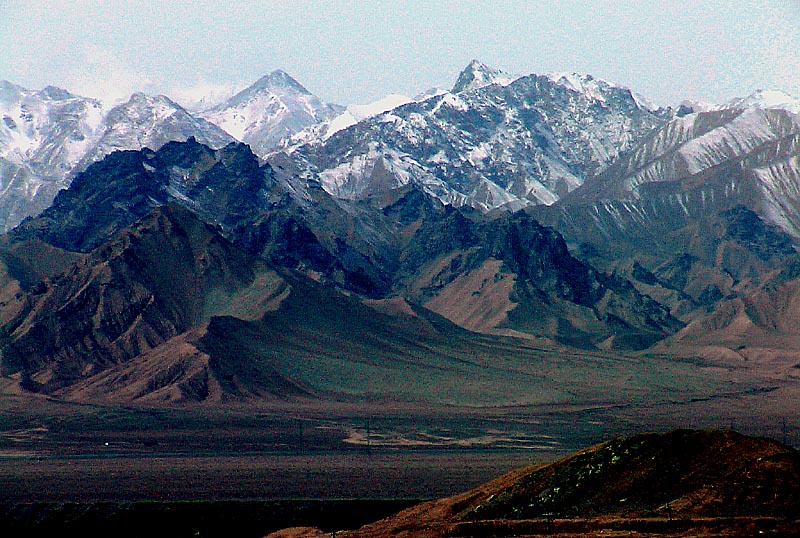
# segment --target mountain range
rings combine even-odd
[[[403,185],[411,180],[424,185],[430,194],[451,205],[469,205],[485,211],[500,207],[516,209],[530,205],[549,205],[584,182],[638,142],[642,135],[697,106],[687,102],[675,110],[655,107],[633,92],[587,75],[563,73],[540,76],[513,76],[473,60],[459,75],[452,89],[426,92],[413,99],[395,95],[368,106],[344,107],[323,102],[282,70],[274,71],[218,105],[192,114],[164,96],[133,95],[128,102],[107,110],[98,102],[52,87],[35,92],[5,82],[1,106],[4,119],[0,141],[3,158],[12,162],[3,183],[15,186],[0,195],[0,202],[18,208],[7,216],[6,230],[46,207],[59,189],[66,187],[77,172],[116,149],[157,149],[168,140],[182,141],[191,136],[215,149],[235,139],[248,144],[259,157],[282,163],[289,153],[297,174],[315,174],[329,193],[341,198],[357,198],[377,184]],[[716,108],[715,112],[769,107],[792,111],[798,101],[778,92],[760,92]],[[730,127],[746,129],[744,117]]]
[[[365,396],[348,382],[377,368],[390,378],[407,364],[453,388],[464,375],[509,382],[489,357],[523,349],[508,371],[523,371],[518,362],[555,352],[584,357],[590,353],[689,358],[699,355],[727,367],[739,360],[792,361],[796,331],[788,319],[800,277],[795,256],[800,226],[798,207],[798,117],[793,99],[768,91],[716,107],[657,108],[630,90],[581,74],[511,76],[474,61],[461,73],[450,91],[436,90],[412,99],[398,97],[361,109],[323,103],[283,71],[273,72],[224,102],[194,115],[164,96],[136,95],[106,112],[101,104],[52,87],[35,92],[5,82],[0,93],[4,235],[0,243],[0,367],[26,390],[74,400],[129,402],[207,402]],[[437,400],[425,382],[400,398],[464,403],[453,390]]]
[[[637,292],[629,282],[600,272],[572,257],[560,236],[521,211],[487,221],[476,211],[445,206],[412,185],[359,203],[336,200],[315,184],[302,189],[277,177],[269,165],[262,165],[246,145],[236,143],[215,151],[190,138],[187,142],[170,142],[154,153],[149,150],[117,152],[86,169],[40,216],[26,220],[5,237],[9,274],[19,285],[15,298],[4,305],[3,363],[7,373],[31,374],[30,387],[43,378],[42,390],[55,390],[109,366],[122,363],[186,337],[193,330],[209,331],[219,317],[232,315],[242,321],[260,321],[269,305],[274,308],[293,297],[291,290],[302,289],[305,300],[321,284],[356,293],[371,301],[385,302],[420,319],[443,317],[463,327],[488,334],[524,335],[582,346],[642,347],[675,331],[681,324],[655,302]],[[351,299],[336,293],[324,300],[354,311],[353,320],[377,315],[367,303],[345,306]],[[31,269],[46,266],[36,257],[45,256],[51,273],[31,275]],[[241,301],[254,301],[252,313],[243,311]],[[360,331],[354,323],[349,338]]]

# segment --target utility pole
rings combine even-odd
[[[297,418],[296,427],[297,425],[297,438],[298,448],[301,453],[304,449],[304,439],[303,422],[301,418]]]
[[[785,417],[782,420],[782,442],[784,445],[788,445],[788,434],[787,421]]]

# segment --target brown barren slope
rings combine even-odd
[[[461,495],[416,506],[391,517],[339,536],[359,537],[522,536],[753,536],[762,531],[788,536],[800,531],[800,453],[774,441],[720,431],[676,430],[667,434],[644,434],[608,442],[576,453],[550,465],[532,466],[515,471]],[[288,529],[282,536],[292,536]]]

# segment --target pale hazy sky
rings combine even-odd
[[[173,95],[193,87],[248,84],[274,69],[284,69],[322,99],[343,104],[368,103],[393,92],[412,96],[433,86],[451,87],[459,71],[473,58],[515,74],[579,71],[627,86],[661,105],[676,104],[686,97],[717,102],[747,95],[758,89],[778,89],[800,95],[800,1],[675,1],[590,0],[586,1],[326,1],[165,1],[82,0],[66,1],[0,0],[0,77],[35,90],[51,83],[86,96],[119,98],[141,89]]]

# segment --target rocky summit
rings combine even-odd
[[[240,141],[248,144],[257,155],[264,156],[284,144],[303,129],[314,126],[332,119],[344,111],[344,107],[325,103],[310,92],[284,71],[277,70],[265,76],[222,103],[200,113],[199,116],[214,124]]]
[[[289,151],[298,173],[317,175],[323,187],[334,196],[347,199],[358,199],[375,192],[411,183],[417,184],[431,196],[451,205],[467,205],[486,211],[500,207],[516,209],[530,205],[551,204],[609,165],[614,158],[626,152],[653,129],[662,125],[669,119],[670,111],[652,109],[643,105],[630,91],[587,76],[552,77],[533,75],[506,79],[490,68],[474,62],[460,76],[453,92],[440,93],[420,101],[406,104],[337,132],[328,138],[312,140]],[[267,158],[273,163],[283,158],[278,154]]]

